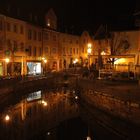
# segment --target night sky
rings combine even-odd
[[[118,28],[130,28],[133,26],[134,18],[133,14],[136,8],[136,0],[85,0],[35,0],[0,0],[2,1],[1,6],[5,7],[6,8],[9,4],[11,8],[16,7],[20,8],[23,13],[31,12],[35,14],[42,15],[50,8],[53,8],[58,18],[58,23],[60,31],[61,30],[65,30],[66,28],[69,32],[73,32],[72,31],[76,33],[81,32],[85,29],[89,31],[95,33],[98,28],[101,24],[106,24],[110,27],[112,26]]]

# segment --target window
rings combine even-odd
[[[53,54],[56,54],[56,48],[53,48],[52,51]]]
[[[8,49],[11,49],[12,46],[11,41],[9,38],[7,41],[7,45]]]
[[[21,43],[20,46],[20,51],[24,51],[24,43]]]
[[[34,54],[32,55],[36,56],[36,47],[34,47]]]
[[[11,30],[11,26],[10,23],[7,23],[7,31],[10,31]]]
[[[79,49],[77,47],[76,51],[78,55],[79,52]]]
[[[82,53],[84,53],[84,48],[82,48]]]
[[[32,32],[29,28],[28,33],[28,39],[31,40],[32,38]]]
[[[0,22],[0,30],[4,29],[3,28],[3,25],[1,20]]]
[[[23,34],[24,32],[22,24],[20,27],[20,33]]]
[[[75,54],[75,48],[73,48],[73,54]]]
[[[87,40],[83,39],[83,43],[86,43],[86,41]]]
[[[35,41],[36,39],[36,34],[37,36],[36,32],[35,30],[33,35],[35,35],[33,37]]]
[[[47,33],[45,33],[45,39],[48,40],[49,40],[49,34]]]
[[[15,24],[14,23],[13,30],[16,34],[17,32],[17,25]]]
[[[48,53],[48,47],[46,47],[45,50],[46,53]]]
[[[56,35],[53,35],[53,40],[56,41]]]
[[[18,47],[17,49],[17,42],[15,40],[13,43],[13,52],[17,51]]]
[[[38,41],[41,41],[41,32],[38,32]]]
[[[50,19],[48,19],[47,24],[48,27],[50,27]]]
[[[39,49],[39,56],[41,56],[42,52],[41,46]]]
[[[64,46],[63,50],[63,54],[66,54],[66,50]]]
[[[72,48],[70,48],[70,54],[72,54]]]
[[[28,56],[31,56],[32,51],[32,47],[30,45],[27,50],[26,48],[26,52],[28,52]]]

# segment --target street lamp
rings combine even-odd
[[[78,61],[77,57],[73,62],[74,66],[74,74],[76,71],[76,65]]]
[[[5,75],[7,75],[7,65],[10,61],[10,59],[8,58],[6,58],[4,59],[5,63]]]
[[[88,43],[87,54],[88,52],[88,68],[90,68],[90,56],[92,51],[92,47],[91,43]]]
[[[43,57],[42,59],[44,64],[44,68],[43,66],[44,70],[43,68],[43,74],[45,72],[46,75],[46,67],[47,59]]]

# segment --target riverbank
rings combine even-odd
[[[81,98],[85,100],[88,103],[93,105],[98,108],[111,114],[118,117],[132,122],[136,124],[140,124],[140,86],[134,83],[114,82],[110,81],[98,80],[91,81],[86,79],[79,79],[80,82],[78,82],[80,88],[82,88]]]

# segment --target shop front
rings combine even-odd
[[[27,62],[27,74],[30,75],[40,75],[41,73],[41,62],[39,61],[37,62]]]

